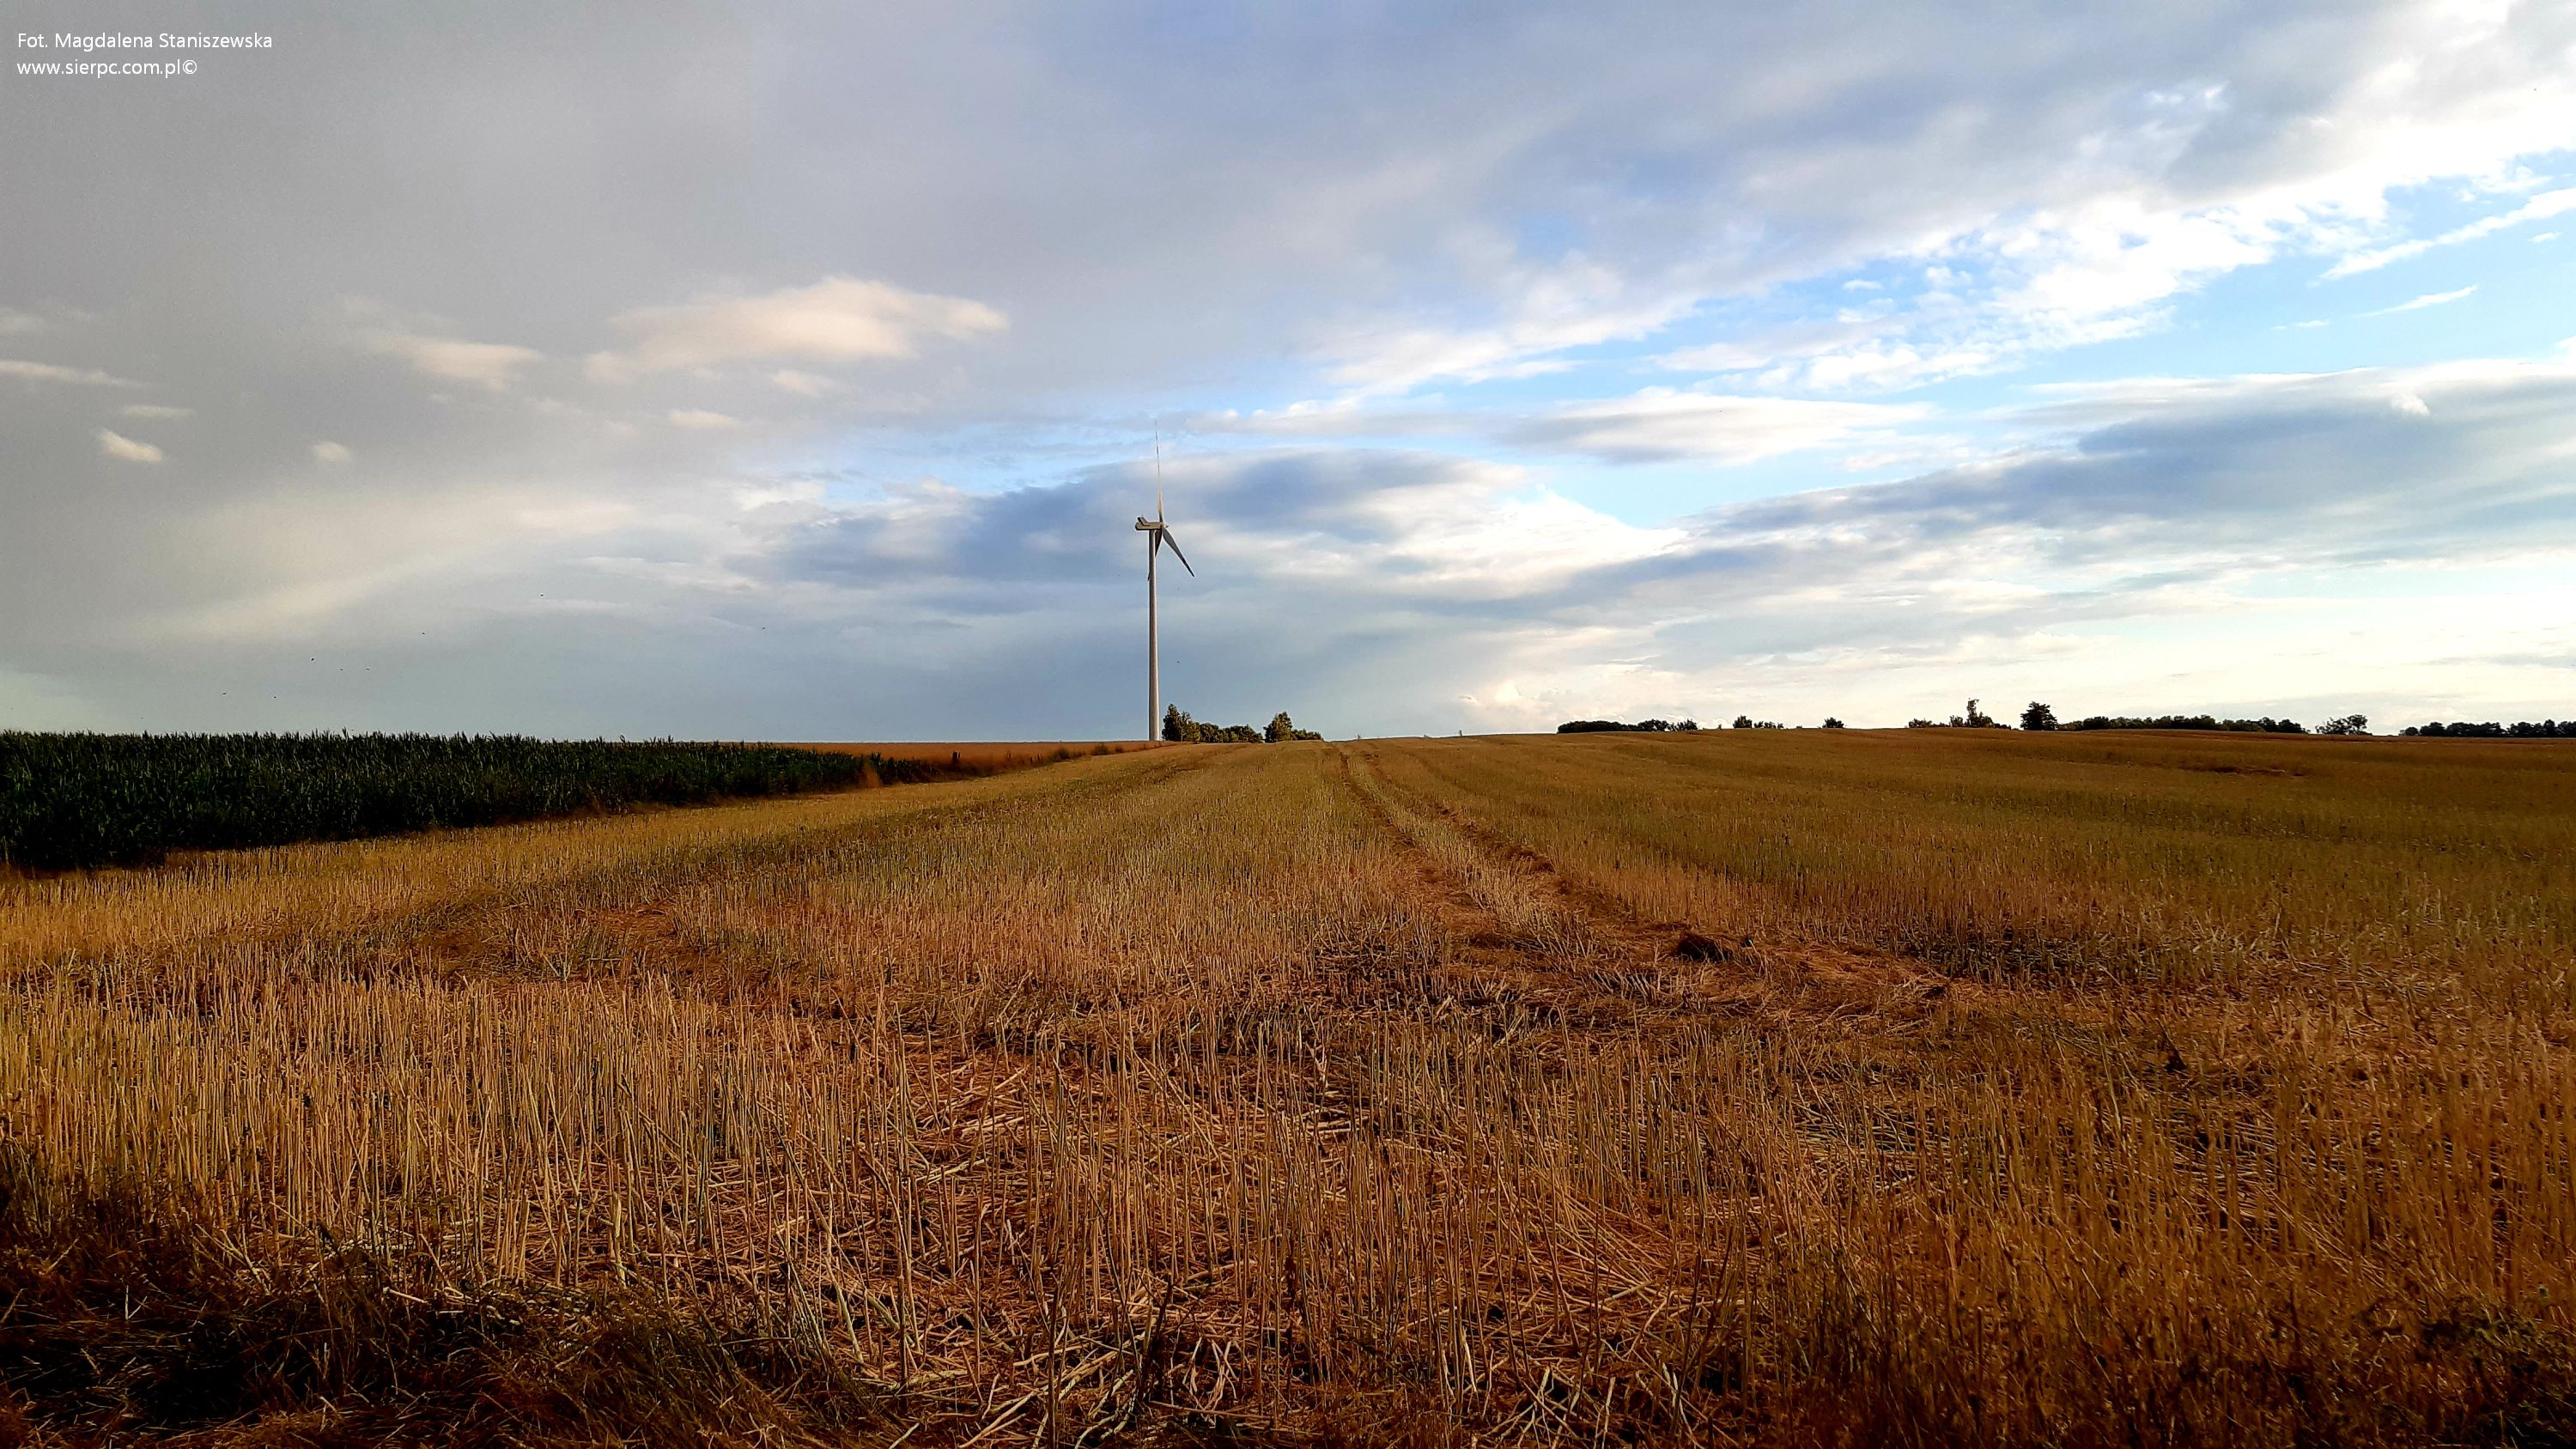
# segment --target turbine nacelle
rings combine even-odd
[[[1178,545],[1167,525],[1159,519],[1150,520],[1140,517],[1136,520],[1135,529],[1149,533],[1149,577],[1151,560],[1161,547],[1170,547],[1187,572],[1194,577],[1195,571]]]

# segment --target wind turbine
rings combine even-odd
[[[1157,488],[1157,511],[1152,521],[1139,516],[1133,526],[1148,535],[1148,666],[1149,704],[1147,741],[1159,738],[1162,710],[1159,685],[1158,621],[1156,587],[1156,562],[1160,550],[1168,545],[1192,578],[1195,572],[1171,535],[1165,522],[1159,442],[1157,438],[1155,449]]]

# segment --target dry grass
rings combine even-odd
[[[2560,1443],[2576,1432],[2576,1059],[2571,1053],[2576,747],[2524,743],[1763,733],[1680,739],[1467,740],[1140,751],[948,785],[217,858],[184,869],[0,885],[0,1302],[0,1424],[59,1439],[1050,1443],[1222,1438],[1367,1442]]]

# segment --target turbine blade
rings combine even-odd
[[[1172,548],[1176,556],[1190,575],[1194,578],[1195,572],[1167,529],[1157,531],[1158,539]]]

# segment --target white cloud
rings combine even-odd
[[[368,329],[359,334],[360,345],[372,352],[401,359],[426,376],[448,381],[474,384],[497,390],[511,385],[520,370],[544,359],[544,354],[532,348],[510,344],[480,342],[388,329]]]
[[[669,412],[666,416],[668,422],[677,427],[694,430],[724,430],[736,428],[743,424],[740,419],[718,412],[701,409],[682,409]]]
[[[1503,428],[1503,437],[1516,443],[1618,462],[1696,461],[1721,466],[1742,464],[1846,442],[1931,416],[1931,407],[1915,404],[1878,404],[1717,394],[1650,388],[1626,398],[1571,406]]]
[[[2360,314],[2366,318],[2420,310],[2462,300],[2476,292],[2478,286],[2472,285],[2454,290],[2421,295],[2401,304]]]
[[[832,390],[836,385],[831,378],[793,369],[779,369],[771,374],[770,381],[782,390],[802,396],[815,397]]]
[[[809,286],[747,297],[704,299],[684,305],[644,308],[621,315],[614,323],[635,339],[627,349],[592,354],[587,367],[595,379],[614,382],[659,372],[769,359],[825,361],[893,360],[913,357],[925,339],[963,340],[1006,330],[1007,318],[993,307],[969,299],[914,292],[882,282],[835,276]]]
[[[1445,377],[1471,382],[1544,375],[1570,365],[1559,355],[1575,349],[1652,335],[1691,310],[1700,300],[1689,288],[1635,281],[1604,265],[1576,258],[1542,268],[1495,263],[1501,274],[1488,284],[1508,299],[1508,316],[1489,326],[1459,328],[1402,317],[1348,322],[1330,330],[1312,351],[1328,363],[1328,377],[1362,396],[1405,391]]]
[[[100,451],[104,456],[137,463],[156,464],[166,461],[163,450],[152,444],[128,438],[102,427],[95,432]]]
[[[2576,188],[2565,188],[2540,194],[2511,212],[2485,218],[2429,239],[2418,239],[2346,256],[2326,272],[2326,278],[2335,279],[2373,270],[2423,254],[2438,247],[2456,245],[2488,236],[2516,225],[2563,214],[2576,209]]]
[[[136,403],[122,406],[118,411],[121,416],[139,420],[183,420],[195,416],[195,410],[187,407]]]
[[[1306,403],[1275,411],[1199,416],[1190,425],[1200,432],[1312,438],[1479,437],[1510,447],[1617,463],[1693,461],[1714,466],[1731,466],[1865,439],[1883,444],[1890,430],[1932,417],[1930,406],[1722,394],[1655,387],[1622,397],[1529,410],[1465,407],[1447,409],[1374,407],[1358,402]]]
[[[0,306],[0,336],[13,335],[29,335],[49,330],[49,324],[41,316],[10,307]]]
[[[12,359],[0,359],[0,377],[12,377],[30,381],[63,383],[74,385],[129,388],[143,385],[99,370]]]
[[[345,464],[352,460],[352,452],[346,446],[334,441],[323,440],[312,443],[310,450],[311,454],[318,462],[328,464]]]

